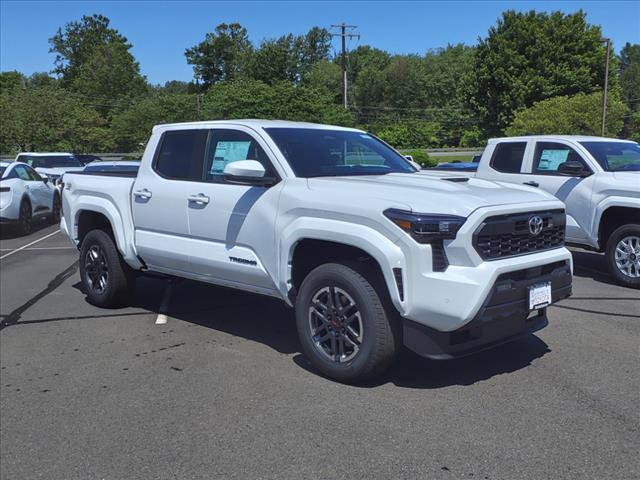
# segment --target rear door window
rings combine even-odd
[[[162,176],[169,179],[179,180],[200,181],[202,178],[204,156],[208,131],[206,130],[191,129],[189,130],[176,130],[168,131],[163,134],[154,164],[154,170]]]
[[[496,145],[490,164],[492,168],[500,172],[507,173],[520,173],[527,144],[526,142],[503,142]]]

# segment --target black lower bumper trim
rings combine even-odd
[[[549,325],[545,308],[535,311],[528,311],[528,292],[530,286],[544,282],[550,282],[552,290],[552,302],[556,302],[571,295],[571,274],[568,262],[557,262],[549,265],[504,274],[499,276],[485,302],[474,319],[458,330],[447,332],[442,332],[408,319],[403,320],[403,337],[405,346],[419,355],[433,359],[451,359],[465,356],[485,350],[537,331]]]

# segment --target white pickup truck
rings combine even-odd
[[[472,177],[496,181],[527,185],[551,193],[565,203],[567,216],[566,243],[605,253],[606,262],[610,272],[619,284],[636,288],[640,287],[640,146],[637,142],[598,137],[570,136],[528,136],[490,139],[475,172],[421,170],[422,174],[439,177],[446,176]]]
[[[155,126],[137,174],[80,172],[65,175],[61,228],[80,250],[80,274],[85,293],[93,304],[108,307],[121,302],[131,291],[136,274],[151,272],[186,278],[276,297],[293,307],[302,350],[320,372],[339,381],[354,382],[379,374],[387,367],[402,344],[428,358],[449,359],[488,348],[547,326],[546,306],[571,294],[571,255],[564,246],[565,213],[562,203],[549,194],[520,186],[506,187],[483,180],[425,178],[397,151],[363,131],[339,127],[275,121],[239,120]]]

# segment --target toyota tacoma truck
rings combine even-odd
[[[136,275],[147,273],[181,277],[275,297],[293,307],[302,351],[322,374],[342,382],[358,382],[384,372],[403,345],[423,356],[436,359],[454,358],[489,348],[548,325],[546,307],[571,294],[572,270],[571,255],[564,246],[565,215],[563,204],[551,195],[522,186],[506,186],[479,179],[431,178],[418,174],[416,168],[396,151],[367,132],[349,128],[282,121],[240,120],[161,125],[154,128],[137,173],[77,172],[65,174],[61,228],[80,251],[79,267],[82,284],[89,301],[104,308],[123,303],[133,287]]]
[[[446,173],[424,170],[420,173],[434,176],[449,175],[515,183],[537,188],[552,194],[565,203],[567,217],[566,234],[567,243],[590,250],[604,253],[607,266],[613,278],[621,285],[640,288],[640,146],[637,142],[600,137],[572,136],[528,136],[490,139],[482,156],[476,173],[462,172],[450,172]]]

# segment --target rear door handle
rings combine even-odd
[[[204,205],[209,203],[210,199],[209,197],[201,193],[197,194],[188,196],[188,201]]]
[[[539,183],[538,183],[534,181],[528,181],[530,182],[525,182],[522,184],[534,187],[539,187]]]
[[[135,197],[146,199],[150,199],[152,196],[152,192],[145,188],[145,189],[140,190],[133,192]]]

